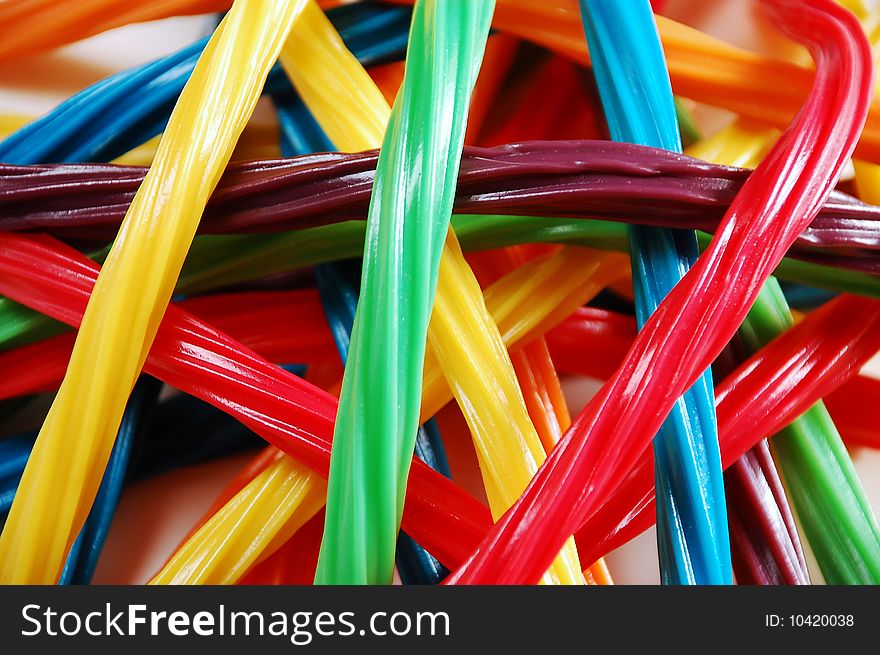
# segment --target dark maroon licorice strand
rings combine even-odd
[[[795,528],[793,516],[769,450],[767,441],[763,439],[726,470],[724,476],[731,528],[731,541],[735,575],[740,584],[811,584],[800,540]]]
[[[515,144],[491,148],[465,148],[456,203],[456,212],[589,218],[713,231],[750,171],[711,164],[677,154],[636,145],[599,141],[564,141]],[[229,167],[211,201],[200,228],[203,233],[263,232],[297,229],[365,217],[375,170],[376,152],[352,154],[326,153],[281,160],[237,163]],[[30,166],[0,165],[0,230],[36,229],[71,239],[112,239],[146,169],[96,164]],[[880,209],[841,193],[833,193],[811,226],[802,233],[791,253],[803,259],[874,273],[880,270],[873,251],[880,248]]]

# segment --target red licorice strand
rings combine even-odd
[[[183,392],[200,398],[229,413],[247,427],[322,476],[327,476],[336,400],[327,393],[273,365],[246,348],[173,305],[167,310],[144,370]],[[77,327],[100,267],[78,252],[50,238],[0,233],[0,294]],[[406,531],[444,563],[455,567],[476,543],[491,522],[488,510],[450,481],[417,460],[413,462],[403,520]]]
[[[22,346],[0,353],[0,369],[5,373],[0,379],[0,400],[33,394],[49,393],[58,389],[66,371],[75,340],[75,333],[70,332]]]
[[[490,36],[487,43],[482,63],[472,96],[469,111],[465,139],[465,145],[473,145],[480,142],[479,136],[486,122],[486,117],[496,103],[497,96],[513,63],[520,41],[516,38],[505,34],[497,33]]]
[[[856,376],[845,383],[836,391],[825,398],[825,405],[847,446],[852,447],[867,447],[880,450],[880,380],[864,376]]]
[[[637,334],[636,320],[630,316],[592,307],[583,307],[546,334],[546,341],[557,372],[584,375],[603,380],[608,379],[619,367]]]
[[[587,406],[542,466],[517,503],[500,519],[474,553],[446,582],[452,584],[536,583],[568,537],[579,527],[636,463],[678,396],[689,388],[734,334],[765,281],[801,230],[814,218],[854,149],[873,94],[871,51],[855,17],[828,0],[794,4],[789,0],[764,0],[782,29],[808,46],[817,64],[814,85],[802,111],[739,192],[708,249],[647,322],[619,370]]]
[[[217,295],[188,299],[176,304],[271,361],[281,364],[293,363],[311,365],[334,362],[338,357],[316,291],[308,288],[304,290],[276,292],[252,292]],[[8,372],[0,381],[0,399],[57,390],[66,370],[75,337],[75,333],[68,333],[0,353],[0,369]]]
[[[601,118],[592,108],[597,100],[594,92],[591,98],[588,92],[589,83],[581,74],[581,69],[571,62],[559,56],[551,56],[534,70],[526,74],[528,79],[521,80],[496,105],[496,114],[492,130],[485,130],[479,145],[489,146],[535,139],[555,139],[578,138],[603,139],[608,137]]]
[[[169,555],[166,565],[177,552],[181,546],[191,539],[197,531],[244,488],[266,469],[280,459],[285,456],[284,452],[273,446],[268,446],[252,459],[223,489],[209,508],[193,526],[185,537],[181,539],[175,551]]]
[[[716,400],[722,463],[727,468],[760,440],[773,435],[803,413],[818,401],[857,375],[861,368],[880,348],[880,301],[849,296],[841,296],[812,313],[800,323],[760,350],[716,387]],[[641,533],[653,523],[653,454],[647,449],[619,487],[583,524],[577,539],[590,556],[601,556]]]
[[[716,402],[719,425],[724,425],[722,432],[729,444],[723,459],[728,463],[736,459],[755,442],[753,435],[767,437],[776,433],[845,381],[857,375],[864,364],[880,350],[880,301],[856,296],[842,295],[813,312],[799,324],[781,335],[772,342],[773,347],[764,347],[716,387]],[[750,403],[756,408],[749,412],[743,411],[742,403]]]
[[[247,585],[313,585],[321,541],[323,535],[325,511],[322,509],[286,541],[280,548],[250,569],[236,584]]]

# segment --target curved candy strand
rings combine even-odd
[[[871,97],[870,49],[853,17],[825,0],[796,4],[782,0],[765,0],[786,31],[809,46],[817,62],[815,86],[802,113],[742,188],[711,244],[644,326],[618,372],[583,411],[518,502],[493,528],[466,564],[446,580],[451,583],[532,582],[562,543],[629,469],[680,393],[689,387],[731,337],[760,288],[804,224],[812,220],[852,152]],[[641,372],[652,369],[665,371],[662,385],[642,379]],[[831,101],[840,113],[832,118],[825,109]],[[683,323],[697,329],[675,329]],[[603,450],[614,455],[602,458]]]

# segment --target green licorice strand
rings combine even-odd
[[[316,264],[361,256],[364,247],[365,221],[352,221],[281,233],[224,236],[206,235],[196,237],[175,290],[179,294],[191,294],[261,278]],[[531,243],[550,243],[576,245],[627,253],[626,224],[608,221],[520,216],[453,215],[452,224],[464,250],[471,251]],[[845,271],[817,264],[785,258],[774,272],[779,278],[827,289],[880,298],[880,277],[853,271]],[[69,330],[66,326],[4,298],[0,298],[0,350],[36,341]],[[701,248],[708,244],[710,235],[697,232]]]
[[[773,437],[771,444],[799,519],[824,577],[829,584],[880,584],[880,529],[845,446],[824,405],[820,402],[786,428]],[[793,320],[782,290],[774,278],[769,278],[738,334],[747,348],[755,351],[792,326]]]
[[[418,422],[427,327],[436,288],[440,257],[452,212],[468,106],[485,46],[494,6],[494,0],[418,0],[414,8],[403,84],[395,102],[379,156],[368,216],[360,294],[341,392],[330,463],[324,536],[315,580],[317,584],[390,584],[392,577],[395,547]]]
[[[702,136],[693,116],[684,103],[678,96],[674,98],[676,112],[683,146],[687,148],[700,140]]]

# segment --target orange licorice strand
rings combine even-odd
[[[479,135],[484,126],[486,117],[490,109],[495,103],[500,90],[509,72],[519,45],[519,40],[506,34],[494,34],[488,39],[483,61],[475,86],[471,101],[465,138],[465,145],[475,145],[479,143]]]

